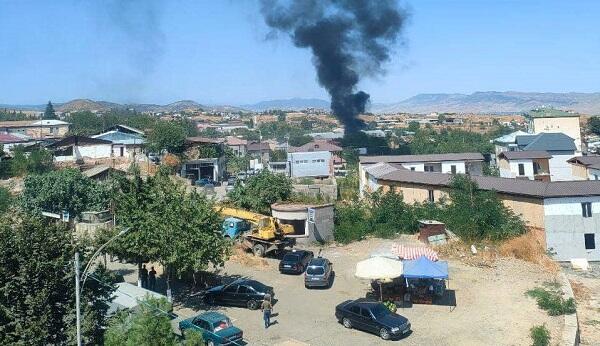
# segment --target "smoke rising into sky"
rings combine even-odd
[[[382,64],[390,60],[390,51],[399,38],[406,21],[407,13],[393,0],[301,0],[295,1],[261,0],[261,11],[267,25],[273,29],[268,38],[275,38],[278,32],[288,34],[296,47],[310,49],[313,55],[313,63],[316,69],[318,81],[331,96],[331,109],[345,126],[346,132],[354,132],[364,127],[364,123],[357,116],[364,112],[369,96],[366,92],[356,90],[358,83],[362,77],[384,74]]]

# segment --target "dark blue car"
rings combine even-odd
[[[223,345],[239,345],[243,338],[243,331],[233,325],[228,317],[223,314],[216,312],[205,312],[197,316],[179,322],[179,327],[184,337],[186,330],[192,329],[202,333],[203,338],[208,346]]]
[[[386,306],[379,302],[362,298],[353,301],[351,300],[346,301],[336,306],[335,315],[338,321],[342,323],[347,328],[354,328],[373,333],[380,336],[382,339],[387,340],[400,337],[409,333],[412,326],[406,318],[390,311]]]

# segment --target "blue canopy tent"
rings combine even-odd
[[[434,262],[423,256],[416,260],[404,261],[404,274],[403,274],[406,279],[420,278],[429,279],[448,279],[448,263],[445,261],[440,261]]]

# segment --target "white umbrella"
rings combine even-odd
[[[357,263],[356,268],[355,276],[362,279],[381,280],[385,280],[387,281],[399,277],[403,274],[403,265],[401,261],[384,257],[373,257]]]

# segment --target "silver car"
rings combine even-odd
[[[305,288],[318,287],[328,287],[332,284],[333,274],[332,264],[327,258],[317,257],[312,259],[309,263],[305,272]]]

